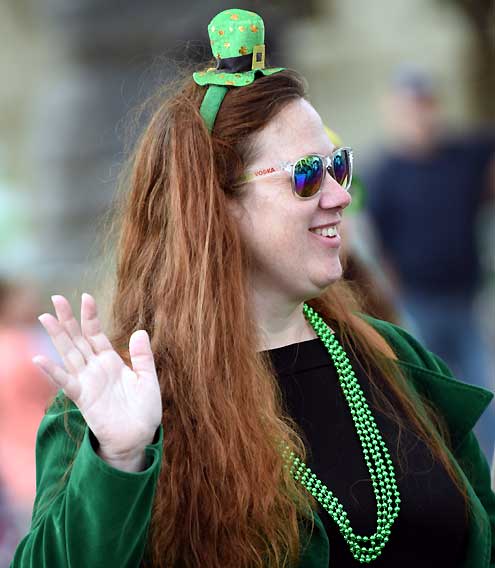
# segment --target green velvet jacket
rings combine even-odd
[[[67,412],[63,406],[55,404],[48,410],[39,428],[36,451],[37,475],[37,492],[30,533],[19,543],[10,568],[138,568],[143,557],[154,495],[162,457],[162,428],[154,443],[146,447],[147,467],[143,472],[129,473],[113,469],[98,457],[93,448],[89,431],[77,409],[73,404]],[[463,568],[495,568],[495,496],[490,487],[489,467],[471,430],[493,396],[490,392],[455,380],[446,365],[399,327],[366,316],[367,320],[384,336],[395,350],[401,366],[416,392],[426,396],[445,418],[451,434],[453,451],[449,453],[467,487],[472,509],[469,539]],[[299,568],[328,568],[332,549],[320,518],[315,512],[315,525],[310,538],[306,540]],[[70,473],[64,476],[65,469],[72,462]],[[66,424],[72,434],[67,435]]]

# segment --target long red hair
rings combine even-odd
[[[275,373],[266,354],[257,352],[257,331],[248,300],[246,284],[249,260],[227,204],[246,188],[235,187],[235,182],[249,164],[256,149],[256,134],[289,102],[306,96],[304,80],[296,73],[288,70],[258,79],[248,86],[228,91],[210,136],[198,111],[206,89],[187,79],[173,94],[160,101],[131,158],[117,221],[118,234],[116,278],[112,306],[112,343],[128,362],[128,339],[134,330],[144,328],[150,333],[163,399],[164,457],[156,494],[145,566],[259,567],[296,565],[300,552],[301,520],[310,518],[314,500],[288,473],[278,448],[281,441],[304,459],[306,453],[300,432],[283,407]],[[382,337],[356,313],[362,308],[351,288],[342,280],[329,287],[320,297],[308,303],[352,341],[361,358],[368,362],[370,381],[378,371],[401,402],[402,414],[406,415],[463,492],[463,488],[446,454],[438,430],[411,402],[406,383],[393,362],[395,355]],[[396,409],[385,406],[385,410],[400,422]]]

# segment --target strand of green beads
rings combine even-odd
[[[335,341],[333,336],[328,337],[328,327],[326,332],[321,333],[321,337],[328,349],[332,351],[336,364],[337,370],[341,379],[344,392],[347,398],[352,398],[356,390],[356,379],[351,367],[345,360],[347,357],[339,352],[339,346],[331,342]],[[383,460],[376,451],[372,460],[376,462],[379,469],[377,475],[379,487],[374,477],[375,485],[374,490],[379,490],[385,500],[387,496],[386,486],[387,478],[382,471],[383,467]],[[374,429],[369,432],[367,427],[363,429],[363,425],[359,415],[353,412],[353,419],[355,422],[357,432],[367,441],[376,438]],[[368,458],[368,448],[364,445],[365,460],[371,473],[374,473],[374,468],[372,463]],[[356,407],[359,411],[363,406],[363,401],[358,399],[355,403],[350,405],[352,412]],[[382,510],[380,499],[378,502],[378,516],[380,521]],[[348,371],[350,376],[346,377],[346,366]],[[383,480],[383,484],[379,483]]]
[[[346,512],[338,499],[292,451],[286,456],[292,476],[304,486],[331,516],[348,544],[353,555],[360,563],[369,563],[379,556],[390,536],[392,526],[400,510],[400,496],[397,486],[395,472],[391,458],[346,353],[322,318],[309,305],[303,304],[303,313],[327,349],[335,365],[341,387],[349,407],[355,428],[362,446],[364,459],[369,471],[377,506],[377,531],[371,536],[356,535],[352,528]]]
[[[391,513],[389,505],[391,501],[388,497],[390,486],[390,481],[388,480],[387,471],[383,472],[379,469],[377,474],[379,487],[378,488],[381,495],[377,495],[378,515],[378,534],[383,537],[381,529],[383,525],[386,529],[387,524],[386,519],[379,518],[385,516],[380,514],[382,509],[380,501],[380,496],[386,501],[387,509],[387,513]],[[375,445],[377,436],[376,435],[377,429],[374,428],[374,421],[372,416],[370,415],[370,420],[373,424],[368,424],[369,437],[365,431],[363,437],[365,438],[365,442],[370,440],[371,437],[375,439]],[[334,345],[334,353],[338,369],[340,366],[341,368],[342,357],[337,346]],[[374,460],[378,466],[383,465],[383,461],[379,454],[378,448],[376,446]],[[363,434],[361,426],[364,425],[360,423],[359,418],[356,421],[357,431]],[[374,482],[374,488],[377,489],[377,479],[375,477]],[[359,401],[353,405],[356,406],[361,406],[361,402]],[[362,449],[366,450],[366,444],[364,444]],[[346,384],[343,382],[344,391]],[[341,373],[342,376],[342,369],[339,369]],[[370,467],[368,468],[371,470],[374,468]],[[351,403],[351,409],[353,406],[351,401]]]
[[[386,490],[386,486],[391,486],[388,482],[387,471],[384,476],[380,470],[379,470],[378,474],[380,482],[381,487],[381,489]],[[333,353],[336,355],[337,365],[338,367],[342,367],[342,359],[347,357],[344,355],[339,356],[336,352]],[[378,439],[381,443],[381,438],[376,436],[377,429],[373,427],[373,428],[370,432],[372,438]],[[379,454],[376,455],[378,456],[375,460],[379,466],[383,467],[383,460],[379,457]],[[375,426],[373,417],[368,411],[367,413],[370,420],[373,424]],[[346,363],[351,374],[353,374],[350,364]],[[361,406],[361,402],[357,402],[357,406]],[[332,341],[335,339],[331,336],[330,340]],[[391,474],[394,475],[392,466]],[[364,404],[365,402],[364,396],[362,400]],[[390,505],[390,500],[389,499],[387,505]],[[339,369],[342,376],[342,369]],[[359,422],[356,424],[359,429]],[[328,343],[326,347],[330,347]],[[345,383],[343,383],[343,387],[345,387]],[[369,410],[366,406],[365,410]],[[390,506],[386,507],[390,510]],[[380,477],[383,476],[383,481]],[[382,493],[386,493],[383,490]]]
[[[372,439],[379,444],[381,440],[372,415],[367,407],[366,402],[359,389],[357,389],[355,384],[348,388],[345,379],[345,372],[342,368],[341,358],[338,354],[339,346],[332,345],[327,347],[333,351],[337,362],[337,369],[342,379],[342,385],[347,398],[351,398],[354,391],[358,390],[358,395],[355,399],[354,405],[351,404],[351,411],[356,419],[356,430],[363,436],[366,441]],[[378,467],[378,473],[376,474],[378,479],[379,489],[384,499],[387,499],[387,489],[390,485],[386,469],[385,468],[384,461],[377,451],[373,457]],[[362,428],[363,424],[356,415],[354,411],[356,407],[363,412],[364,415],[368,415],[369,422],[373,426],[368,432]],[[348,372],[353,375],[353,383],[357,382],[352,368],[348,365]],[[366,445],[363,448],[366,460],[368,452]],[[370,463],[367,463],[371,472],[374,469]],[[387,509],[390,509],[391,503],[388,499],[387,504]],[[330,341],[336,342],[335,338],[331,337]],[[393,476],[393,467],[391,473]],[[379,517],[381,511],[378,511]],[[386,452],[384,457],[386,458]]]
[[[340,368],[341,373],[341,378],[344,379],[346,378],[345,373],[346,372],[342,373],[342,363],[346,358],[345,353],[343,354],[337,350],[333,349],[335,358],[338,367]],[[327,339],[328,333],[328,328],[324,322],[318,322],[319,325],[315,325],[316,329],[320,332],[320,336],[322,336],[322,339]],[[389,483],[385,471],[385,476],[383,476],[384,480],[380,479],[380,483],[382,490],[380,493],[385,495],[389,492],[386,490],[390,487],[390,483]],[[361,429],[361,422],[358,415],[356,423],[358,434]],[[373,537],[364,537],[356,538],[356,540],[363,540],[367,538],[373,541],[377,535],[373,535]],[[375,459],[380,466],[380,461],[384,461],[379,457],[379,452],[376,452],[377,457]],[[370,430],[371,437],[376,438],[374,428]],[[378,507],[380,508],[380,499],[381,495],[377,494]],[[344,390],[347,390],[347,394],[349,394],[349,389],[345,389],[346,385],[346,381],[343,381]],[[372,465],[369,462],[370,469],[373,469]],[[347,361],[348,368],[351,369],[350,365]],[[381,471],[377,475],[382,476]],[[379,521],[378,525],[379,529],[381,524]],[[387,499],[388,503],[390,503],[390,499]],[[382,549],[384,542],[380,547]],[[331,347],[331,346],[327,344],[327,347]],[[367,445],[364,445],[365,450]],[[383,531],[379,531],[380,534]],[[366,561],[366,558],[362,559]],[[367,438],[369,441],[369,436]],[[360,406],[360,403],[357,404]],[[327,343],[327,341],[324,342]],[[389,507],[386,508],[389,509]],[[330,338],[333,339],[335,338]],[[392,471],[393,473],[393,468]],[[376,488],[376,483],[375,486]],[[365,439],[366,440],[366,436]]]

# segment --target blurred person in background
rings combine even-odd
[[[376,153],[373,165],[367,172],[366,183],[369,192],[367,206],[378,240],[384,263],[396,288],[402,312],[402,322],[434,352],[444,359],[457,376],[471,383],[493,389],[495,372],[491,364],[486,341],[476,317],[475,302],[482,280],[481,254],[478,239],[480,214],[493,204],[495,185],[492,169],[495,155],[495,132],[458,135],[450,134],[443,123],[441,104],[434,82],[428,74],[416,67],[408,66],[396,71],[385,107],[388,123],[394,137],[393,147]],[[492,455],[495,437],[495,411],[492,404],[478,424],[476,430],[488,460]]]
[[[46,340],[45,334],[40,334],[41,328],[36,317],[41,305],[36,287],[27,281],[19,282],[9,278],[1,278],[0,284],[0,476],[3,486],[6,505],[13,514],[10,520],[16,525],[20,536],[29,525],[36,490],[35,477],[35,456],[34,452],[37,429],[50,400],[56,392],[46,377],[32,364],[32,357],[41,350],[46,355],[55,356],[53,348]]]

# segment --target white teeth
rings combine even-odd
[[[319,228],[311,229],[311,231],[319,235],[327,237],[333,237],[337,235],[337,231],[336,227],[327,227],[323,228]]]

